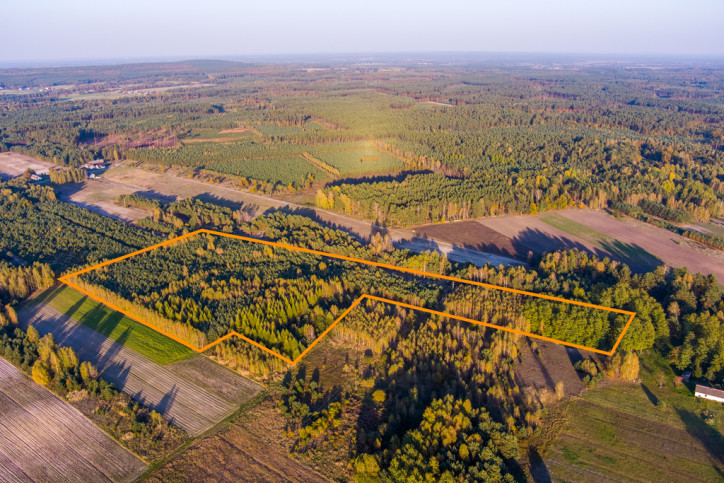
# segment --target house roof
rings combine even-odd
[[[697,384],[695,388],[695,392],[704,394],[715,397],[724,398],[724,390],[721,390],[705,386],[702,386]]]

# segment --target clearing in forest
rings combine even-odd
[[[506,287],[295,246],[202,229],[61,277],[62,282],[197,352],[202,352],[234,336],[290,364],[296,364],[349,313],[364,300],[379,302],[607,355],[614,354],[635,316],[634,312]]]

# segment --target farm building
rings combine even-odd
[[[719,402],[724,403],[724,390],[720,390],[705,386],[702,386],[697,384],[695,388],[695,396],[698,397]]]

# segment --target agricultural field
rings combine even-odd
[[[615,383],[586,391],[583,396],[564,403],[565,407],[559,421],[550,422],[551,426],[560,425],[561,433],[551,444],[545,458],[552,479],[560,481],[592,480],[601,481],[719,481],[724,473],[724,462],[721,449],[724,445],[724,409],[721,404],[701,400],[693,397],[692,386],[674,382],[675,374],[660,356],[655,353],[641,359],[641,383]]]
[[[80,323],[46,304],[25,307],[19,316],[26,327],[32,324],[42,336],[50,332],[59,344],[73,348],[80,359],[88,361],[96,366],[100,375],[125,393],[160,413],[164,418],[193,436],[200,435],[233,413],[242,402],[254,396],[262,388],[242,377],[227,371],[223,371],[222,377],[235,381],[242,393],[232,397],[224,395],[223,391],[205,389],[187,378],[189,370],[182,370],[178,376],[174,371],[174,365],[162,366],[122,345],[132,332],[126,329],[119,341],[114,341]],[[213,371],[206,374],[211,378]]]
[[[605,214],[641,212],[719,235],[724,212],[722,66],[716,63],[637,61],[583,63],[569,58],[510,61],[462,57],[458,60],[334,62],[275,64],[205,61],[131,65],[0,70],[0,171],[8,177],[36,165],[70,169],[100,158],[123,164],[85,182],[55,185],[18,177],[0,184],[0,319],[4,357],[65,397],[76,382],[62,375],[71,355],[50,357],[47,334],[96,366],[100,375],[146,406],[143,414],[175,423],[186,433],[149,456],[151,479],[395,481],[652,480],[721,480],[722,407],[698,402],[676,378],[689,370],[693,381],[715,387],[724,386],[724,251],[638,221]],[[206,232],[72,278],[89,296],[54,285],[69,273],[199,229]],[[380,263],[366,264],[208,234],[208,229]],[[99,414],[94,407],[91,422],[124,417],[117,410]],[[92,385],[96,378],[76,364],[79,380]],[[175,335],[178,344],[132,318]],[[121,306],[128,318],[89,298]],[[128,428],[110,433],[124,444]],[[48,357],[27,359],[27,347]]]
[[[505,238],[488,245],[482,231],[474,230],[475,235],[463,238],[463,243],[487,251],[498,252],[519,257],[528,251],[539,253],[565,248],[573,248],[603,257],[608,257],[628,263],[634,271],[643,272],[663,264],[674,267],[686,267],[693,273],[713,274],[719,280],[724,280],[724,253],[704,247],[692,241],[663,229],[629,218],[617,219],[601,211],[571,209],[563,211],[533,216],[506,216],[474,220]],[[420,234],[427,232],[442,237],[447,232],[449,240],[458,238],[457,223],[434,225],[429,229],[417,229]],[[469,226],[467,222],[461,228]]]
[[[44,303],[61,313],[76,320],[82,324],[132,350],[161,366],[195,357],[196,353],[180,344],[162,335],[156,331],[126,317],[66,286],[62,286],[34,299],[33,304]]]
[[[0,358],[0,459],[0,481],[30,480],[35,481],[133,481],[147,469],[145,464],[114,441],[69,404],[34,382],[5,360]]]

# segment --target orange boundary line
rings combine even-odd
[[[58,280],[72,288],[183,345],[199,353],[203,352],[229,338],[235,336],[292,365],[299,361],[346,316],[365,299],[374,300],[457,320],[551,342],[612,357],[636,315],[634,312],[537,293],[421,271],[414,269],[324,252],[306,248],[205,229],[201,229],[92,266],[61,277]],[[92,294],[68,280],[94,270],[202,233],[218,236],[222,236],[265,245],[378,267],[428,277],[472,285],[576,305],[618,313],[630,316],[621,333],[610,351],[606,351],[527,332],[512,328],[500,326],[409,304],[366,294],[359,297],[321,334],[294,360],[282,355],[235,331],[231,332],[202,348],[197,348],[174,336],[148,323],[142,319]]]

